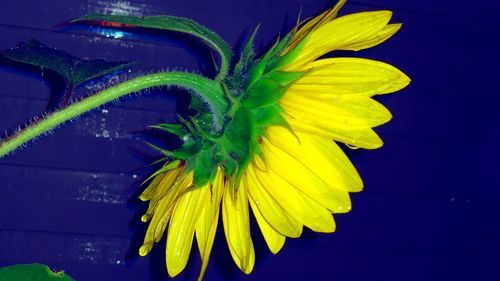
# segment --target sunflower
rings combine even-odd
[[[195,237],[202,261],[200,281],[207,267],[221,212],[225,236],[234,262],[246,275],[252,271],[255,259],[250,227],[250,212],[252,212],[271,252],[275,254],[282,248],[287,237],[298,238],[305,227],[317,232],[329,233],[335,231],[335,224],[332,214],[349,212],[351,208],[349,192],[360,192],[364,185],[356,170],[336,142],[341,142],[352,148],[374,149],[383,145],[382,141],[372,128],[391,120],[391,114],[384,106],[372,99],[373,95],[392,93],[405,87],[411,81],[406,75],[391,65],[376,61],[358,58],[318,58],[334,50],[361,50],[380,44],[398,31],[402,24],[389,24],[392,15],[390,11],[363,12],[337,17],[337,13],[345,1],[340,1],[335,7],[312,19],[280,40],[261,57],[256,57],[251,50],[254,34],[250,40],[232,74],[222,82],[230,104],[225,117],[224,127],[220,134],[212,135],[206,130],[210,123],[210,113],[201,113],[188,120],[181,118],[179,124],[162,124],[155,127],[177,134],[183,142],[182,147],[174,151],[159,150],[165,153],[166,164],[150,177],[151,182],[140,196],[140,200],[149,201],[149,207],[141,221],[150,221],[143,244],[139,251],[141,256],[145,256],[167,231],[166,248],[166,264],[169,275],[175,277],[185,268]]]

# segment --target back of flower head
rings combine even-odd
[[[334,232],[335,226],[332,214],[345,213],[352,209],[348,193],[361,191],[364,185],[355,168],[335,142],[342,142],[352,147],[375,149],[383,144],[372,128],[390,121],[390,112],[371,97],[375,95],[395,92],[405,87],[411,81],[401,71],[385,63],[365,59],[349,58],[317,59],[334,50],[362,50],[382,43],[398,31],[402,24],[389,24],[392,12],[382,11],[358,13],[337,18],[337,13],[345,1],[340,1],[335,7],[310,20],[280,40],[261,57],[257,57],[251,48],[256,32],[251,38],[231,76],[223,80],[224,93],[229,101],[223,131],[218,135],[209,135],[209,128],[199,125],[196,117],[185,125],[183,138],[194,141],[200,146],[190,158],[176,158],[180,165],[166,169],[172,162],[167,162],[163,172],[157,175],[146,190],[144,200],[151,200],[147,213],[152,219],[140,255],[147,254],[155,241],[159,240],[168,225],[166,257],[168,273],[173,277],[183,270],[187,262],[193,238],[196,237],[202,260],[201,280],[206,269],[221,211],[224,231],[231,255],[237,266],[248,275],[253,270],[255,257],[250,231],[249,214],[251,209],[271,253],[280,252],[287,237],[300,237],[304,225],[316,232]],[[199,182],[195,179],[199,173],[205,173]],[[182,152],[193,144],[188,141]]]
[[[202,279],[207,268],[221,213],[224,232],[230,253],[237,266],[246,274],[251,274],[255,263],[255,253],[250,230],[250,211],[255,218],[270,251],[275,254],[281,250],[287,238],[300,238],[304,226],[316,232],[331,233],[337,229],[333,216],[351,211],[350,192],[360,192],[363,188],[361,177],[337,143],[343,143],[352,148],[376,149],[384,144],[373,128],[389,121],[392,114],[372,97],[398,91],[407,86],[411,79],[390,64],[359,58],[321,58],[335,50],[359,51],[377,45],[387,40],[401,28],[401,24],[389,24],[392,14],[388,11],[363,12],[336,17],[346,0],[341,0],[332,8],[296,27],[259,57],[252,47],[258,30],[253,34],[235,66],[231,70],[232,50],[217,34],[191,20],[169,16],[140,17],[128,16],[88,15],[75,21],[104,22],[136,27],[162,29],[194,35],[219,54],[219,72],[214,79],[187,72],[161,72],[138,77],[114,86],[56,112],[0,145],[0,157],[33,138],[76,116],[124,96],[150,87],[174,85],[186,89],[191,96],[189,116],[179,116],[177,122],[151,126],[177,136],[182,143],[177,149],[169,150],[149,144],[161,153],[161,168],[144,181],[149,183],[139,199],[149,202],[149,208],[140,220],[150,223],[138,253],[144,257],[166,233],[166,267],[170,276],[175,277],[186,267],[195,237],[202,263],[198,280]]]

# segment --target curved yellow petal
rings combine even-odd
[[[167,189],[167,193],[159,202],[157,207],[152,215],[153,217],[149,225],[145,236],[143,245],[139,248],[139,254],[143,256],[147,255],[153,246],[154,242],[159,242],[165,230],[175,205],[179,197],[192,183],[192,173],[180,177],[171,188]]]
[[[180,273],[186,266],[190,253],[194,236],[195,226],[200,215],[203,206],[205,202],[203,200],[207,198],[206,193],[210,191],[208,186],[204,186],[189,190],[182,194],[174,209],[169,226],[166,247],[166,263],[169,276],[174,277]]]
[[[162,176],[157,176],[148,188],[148,189],[143,192],[139,198],[144,201],[150,200],[147,212],[141,217],[142,222],[147,222],[153,215],[155,213],[159,203],[171,190],[180,177],[179,176],[180,173],[184,172],[184,168],[179,168],[167,172]],[[158,177],[159,181],[155,187],[152,186],[155,182]]]
[[[323,25],[310,33],[308,40],[298,56],[294,60],[285,70],[294,71],[300,70],[302,66],[306,65],[323,55],[334,50],[351,50],[349,46],[361,46],[366,42],[373,42],[374,38],[381,37],[378,33],[386,34],[385,28],[392,16],[392,12],[388,11],[374,11],[372,12],[364,12],[351,14],[337,18]]]
[[[381,62],[373,60],[358,58],[329,58],[319,60],[312,63],[308,66],[311,70],[303,77],[295,82],[287,91],[286,95],[304,95],[313,98],[324,97],[334,99],[344,96],[359,95],[370,97],[374,95],[390,93],[398,91],[407,86],[410,82],[410,78],[394,66]]]
[[[213,181],[211,192],[207,192],[206,195],[209,199],[206,201],[199,219],[196,225],[196,236],[202,261],[202,265],[198,279],[201,281],[207,268],[218,224],[218,220],[222,195],[224,192],[224,176],[222,170],[218,169],[214,182]]]
[[[317,28],[334,19],[337,15],[339,11],[343,6],[347,0],[339,0],[335,6],[308,21],[294,34],[285,52],[286,54],[290,50],[294,48],[303,38],[313,30]]]
[[[351,192],[361,191],[363,187],[362,180],[353,165],[336,143],[330,140],[298,132],[294,135],[286,129],[278,126],[274,126],[267,129],[267,139],[274,145],[292,155],[301,163],[307,167],[326,183],[327,183],[333,188]]]
[[[302,234],[302,225],[297,222],[281,205],[277,203],[274,199],[261,184],[257,178],[254,171],[259,168],[255,168],[251,163],[247,168],[245,175],[245,179],[247,184],[248,192],[251,199],[255,204],[261,214],[270,226],[274,228],[279,233],[284,236],[296,238]],[[266,171],[265,169],[260,171]]]
[[[298,189],[315,201],[332,212],[345,212],[351,209],[351,205],[349,195],[347,191],[333,188],[322,180],[302,164],[295,158],[294,159],[295,152],[288,153],[273,145],[266,139],[264,138],[261,145],[263,153],[270,156],[266,158],[270,169]]]
[[[139,195],[139,199],[143,201],[148,201],[152,199],[157,189],[159,184],[166,175],[167,174],[162,174],[153,178],[153,179],[144,191]],[[173,171],[168,171],[171,172]]]
[[[260,212],[254,201],[250,198],[249,202],[257,222],[265,240],[271,252],[274,254],[278,253],[284,245],[286,237],[282,235],[276,231],[269,225]]]
[[[327,233],[335,231],[335,224],[331,213],[325,208],[311,199],[305,194],[296,188],[284,179],[270,170],[267,172],[263,172],[258,170],[254,170],[257,177],[260,182],[273,198],[292,216],[300,223],[317,232],[323,232]]]
[[[225,235],[227,240],[231,255],[236,264],[244,273],[249,274],[253,269],[255,258],[255,254],[253,245],[250,234],[249,213],[248,207],[247,190],[245,182],[240,180],[240,185],[236,187],[227,186],[223,197],[222,210],[222,215]]]

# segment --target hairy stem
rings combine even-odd
[[[227,105],[222,89],[219,83],[201,76],[189,73],[179,72],[162,72],[135,78],[106,89],[49,115],[40,121],[29,126],[15,135],[0,143],[0,158],[39,136],[55,128],[65,122],[120,98],[132,93],[156,86],[164,86],[173,85],[192,90],[202,97],[211,109],[214,115],[221,115],[225,112]]]

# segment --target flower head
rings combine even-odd
[[[152,181],[139,198],[149,202],[149,208],[142,221],[151,221],[139,254],[146,255],[167,230],[166,261],[169,274],[174,277],[185,268],[195,237],[203,260],[200,279],[206,270],[221,212],[225,236],[233,259],[238,267],[247,274],[253,270],[255,256],[250,231],[249,217],[252,212],[271,252],[276,253],[283,247],[286,237],[299,237],[304,226],[318,232],[335,232],[335,224],[332,214],[348,212],[351,208],[349,192],[361,191],[364,185],[356,170],[336,142],[342,142],[351,147],[375,149],[383,144],[372,128],[391,120],[391,114],[384,106],[372,99],[373,95],[392,93],[405,87],[410,81],[406,75],[392,66],[381,62],[357,58],[335,58],[317,59],[330,52],[337,50],[360,50],[374,46],[386,40],[399,30],[401,24],[389,24],[392,12],[382,11],[358,13],[336,18],[336,14],[345,1],[340,1],[335,7],[314,18],[279,41],[259,59],[255,57],[251,48],[253,35],[233,73],[221,83],[229,105],[225,117],[223,129],[215,133],[211,132],[210,115],[194,98],[192,106],[200,112],[188,120],[181,119],[179,124],[163,124],[156,127],[178,135],[183,141],[183,145],[173,152],[160,149],[166,156],[166,164],[151,177]]]

